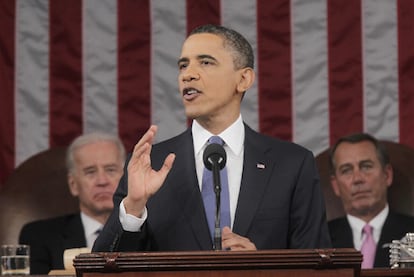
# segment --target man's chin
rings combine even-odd
[[[112,199],[102,199],[99,201],[97,201],[95,207],[99,209],[100,210],[112,210],[114,205]]]
[[[372,205],[370,203],[366,203],[367,202],[363,203],[359,203],[353,206],[352,210],[354,211],[354,214],[356,214],[360,216],[364,216],[369,215],[372,209]]]
[[[111,213],[113,209],[113,205],[99,205],[99,206],[95,208],[95,210],[98,214],[102,214]]]
[[[98,203],[112,202],[113,200],[113,194],[111,193],[101,193],[94,195],[94,196],[93,200]]]
[[[197,116],[197,112],[192,109],[186,109],[186,112],[185,113],[187,118],[191,120],[195,120],[196,119],[198,115]]]

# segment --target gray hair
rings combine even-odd
[[[73,172],[75,166],[74,155],[75,150],[82,146],[93,143],[105,141],[112,142],[118,147],[119,153],[121,161],[125,161],[126,151],[124,146],[119,137],[110,134],[97,132],[85,134],[79,136],[72,141],[67,150],[66,155],[66,166],[69,173]]]
[[[375,148],[378,159],[383,169],[387,165],[391,164],[389,154],[384,144],[383,144],[373,136],[369,134],[365,133],[356,133],[347,136],[341,137],[334,145],[329,152],[329,162],[331,175],[335,175],[335,168],[334,157],[336,150],[340,144],[345,142],[353,144],[361,142],[366,141],[370,142]]]

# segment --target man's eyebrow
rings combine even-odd
[[[89,166],[82,168],[82,171],[85,172],[87,171],[96,169],[96,166],[94,165],[90,165],[92,166]]]
[[[216,61],[217,61],[217,59],[210,55],[206,54],[203,54],[196,57],[200,60],[201,59],[207,59],[205,58],[210,59]]]
[[[105,164],[104,167],[105,168],[111,168],[118,167],[118,164],[116,163],[107,163],[109,164]]]
[[[361,164],[365,163],[369,163],[373,164],[374,162],[374,161],[370,159],[365,159],[367,160],[362,160],[358,163]]]
[[[352,164],[350,163],[345,163],[340,165],[336,168],[338,169],[342,169],[348,167],[352,167]]]
[[[185,57],[181,58],[180,58],[177,63],[179,65],[181,63],[190,61],[189,60],[189,59]]]
[[[206,54],[200,54],[202,55],[198,55],[197,58],[199,60],[206,59],[210,59],[216,61],[217,61],[217,59],[210,55]],[[183,57],[184,58],[180,58],[177,63],[178,65],[184,62],[189,62],[189,58]]]

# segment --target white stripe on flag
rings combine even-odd
[[[84,132],[99,131],[105,131],[114,134],[118,133],[117,77],[117,6],[116,1],[108,0],[89,0],[83,2],[82,12],[83,32],[82,39],[83,47],[83,110]]]
[[[339,81],[343,78],[351,85],[363,78],[363,110],[364,130],[381,139],[399,141],[399,109],[404,110],[399,105],[399,87],[404,81],[399,84],[398,67],[398,25],[397,0],[365,0],[351,3],[362,6],[362,26],[350,24],[347,30],[336,30],[335,20],[327,23],[327,3],[332,4],[333,12],[338,8],[335,1],[321,0],[292,0],[283,2],[291,5],[291,31],[292,45],[292,137],[295,142],[303,145],[313,151],[315,155],[329,146],[331,136],[346,135],[336,129],[335,134],[330,133],[330,126],[336,127],[336,122],[330,122],[330,116],[343,116],[348,120],[353,110],[347,107],[350,97],[343,97]],[[49,46],[49,29],[55,30],[49,23],[50,1],[16,0],[16,20],[15,57],[6,57],[6,60],[15,58],[15,123],[15,164],[19,164],[27,158],[49,147],[50,127],[50,118],[59,118],[60,114],[50,114],[49,106],[67,101],[59,91],[54,91],[49,100]],[[82,31],[83,107],[83,131],[103,130],[117,133],[119,113],[135,114],[133,109],[118,110],[117,40],[118,32],[117,24],[118,20],[117,1],[107,0],[90,0],[82,2]],[[150,1],[151,35],[150,65],[151,75],[151,122],[160,126],[156,141],[164,140],[181,132],[188,126],[177,84],[177,61],[187,30],[187,4],[197,0],[177,0],[173,1]],[[337,65],[330,74],[338,76],[333,81],[332,99],[337,99],[336,106],[329,106],[328,53],[327,26],[331,27],[333,37],[342,35],[334,32],[343,31],[354,33],[362,28],[363,54],[362,77],[354,66],[353,61],[359,62],[359,53],[353,52],[354,57],[349,57],[350,64]],[[257,4],[263,2],[244,0],[220,0],[222,24],[240,31],[251,43],[257,56]],[[258,110],[259,83],[256,78],[255,86],[247,93],[242,105],[243,119],[256,130],[260,127],[259,116],[268,114],[270,110]],[[74,62],[70,70],[77,70],[78,55],[57,58],[58,66],[54,70],[65,68],[64,62]],[[75,32],[74,38],[68,37],[68,43],[76,44],[79,37]],[[138,114],[130,120],[149,120]],[[64,54],[66,50],[56,43],[57,50]],[[352,14],[343,18],[351,19],[356,15],[349,11],[344,11]],[[344,45],[333,45],[335,49],[340,51]],[[149,93],[145,91],[134,91],[137,95]],[[53,76],[61,76],[61,72],[51,72]],[[78,127],[75,122],[72,127],[77,133]],[[282,84],[274,84],[272,88],[277,89]],[[342,53],[332,58],[336,62]],[[68,21],[58,22],[57,28]],[[266,42],[269,34],[262,34]],[[255,70],[257,73],[260,65],[256,63]],[[339,101],[343,98],[348,101],[344,104]],[[400,65],[405,69],[408,61]],[[55,5],[57,10],[65,5]],[[351,44],[348,49],[358,49]],[[348,92],[346,83],[342,89]],[[77,9],[72,15],[79,16]],[[126,11],[133,15],[137,11]],[[352,123],[359,128],[359,122]],[[137,25],[142,21],[137,17]]]
[[[293,141],[313,150],[315,155],[329,147],[329,112],[327,100],[328,94],[327,36],[327,9],[325,0],[294,0],[291,7],[292,13],[292,77],[293,81],[292,88],[292,106]]]
[[[16,51],[15,84],[15,101],[16,135],[15,139],[16,149],[15,163],[18,165],[32,155],[49,148],[49,58],[49,54],[48,50],[49,40],[48,32],[49,28],[49,1],[18,0],[16,7]]]
[[[224,25],[233,28],[241,33],[252,45],[255,56],[257,59],[257,37],[256,2],[248,0],[238,0],[236,6],[232,0],[221,0],[222,24]],[[258,107],[258,84],[257,79],[250,90],[246,94],[242,102],[241,111],[244,120],[252,129],[259,130]],[[258,66],[256,58],[255,61],[255,72],[257,73]]]
[[[363,34],[364,50],[363,48],[364,68],[364,128],[365,131],[374,135],[379,138],[395,141],[399,140],[398,105],[398,65],[397,42],[397,4],[395,0],[367,0],[362,2]]]
[[[151,1],[151,22],[152,26],[151,35],[152,39],[151,60],[151,84],[152,96],[151,103],[152,117],[151,122],[159,126],[156,141],[161,141],[171,137],[185,130],[187,126],[185,114],[177,82],[178,70],[177,62],[181,51],[181,45],[186,36],[186,9],[185,0],[177,1]]]

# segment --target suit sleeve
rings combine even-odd
[[[299,173],[297,181],[292,198],[290,219],[291,225],[289,248],[331,248],[331,242],[327,225],[325,204],[321,187],[319,177],[314,158],[310,151],[305,156],[301,167]]]
[[[128,179],[127,172],[127,167],[130,157],[130,155],[125,164],[123,177],[121,179],[113,198],[114,204],[114,208],[102,231],[96,240],[93,247],[92,252],[104,252],[127,251],[144,251],[150,249],[149,238],[146,224],[143,225],[140,232],[128,232],[123,230],[119,217],[119,206],[121,202],[127,194],[128,187],[127,180]]]
[[[47,230],[43,230],[39,228],[37,228],[35,224],[26,224],[22,229],[19,236],[19,244],[26,244],[30,246],[30,274],[48,274],[52,268],[51,259],[49,258],[51,254],[45,244],[45,239],[42,234],[46,234]],[[63,263],[61,266],[63,270]]]

